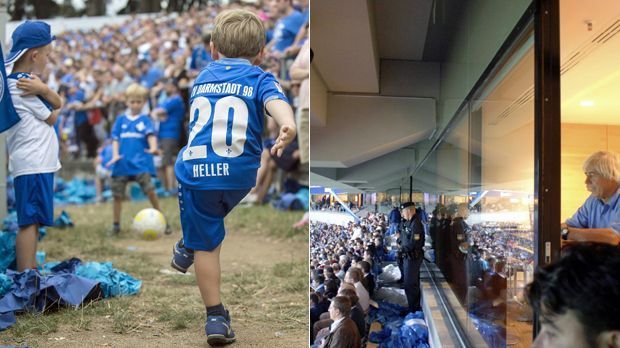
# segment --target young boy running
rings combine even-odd
[[[213,57],[216,61],[209,64],[198,76],[190,92],[190,131],[187,145],[180,152],[175,165],[175,172],[179,185],[179,201],[183,238],[173,248],[172,267],[184,273],[194,261],[197,281],[207,313],[207,321],[205,328],[208,343],[214,345],[231,343],[236,339],[231,327],[229,314],[220,302],[220,248],[225,235],[224,218],[255,185],[262,150],[261,137],[265,110],[280,126],[279,135],[271,152],[278,155],[296,136],[293,112],[276,79],[256,66],[260,63],[265,42],[265,30],[259,18],[252,13],[244,10],[225,11],[217,16],[210,46]]]

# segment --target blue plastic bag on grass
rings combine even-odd
[[[55,221],[54,219],[54,227],[61,228],[71,227],[75,226],[71,218],[67,212],[63,210],[59,216]]]
[[[132,295],[138,293],[141,287],[141,281],[134,278],[128,274],[114,269],[111,262],[100,263],[98,262],[89,262],[77,266],[75,271],[77,275],[100,282],[101,288],[105,297],[127,295]]]
[[[4,232],[0,231],[0,273],[4,273],[6,269],[10,267],[14,264],[16,256],[15,251],[15,244],[16,232]]]
[[[9,290],[13,283],[13,282],[6,274],[2,273],[0,273],[0,298],[4,296],[5,293]]]
[[[77,306],[84,302],[99,298],[101,294],[96,281],[91,280],[68,273],[55,274],[44,276],[37,271],[32,269],[21,272],[15,272],[8,269],[6,274],[13,282],[7,293],[0,299],[0,330],[6,329],[15,323],[14,312],[28,311],[32,310],[41,312],[50,307],[64,305]]]

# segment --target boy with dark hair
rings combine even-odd
[[[261,134],[263,129],[265,110],[280,126],[279,134],[270,153],[280,156],[285,147],[295,138],[296,131],[292,109],[275,77],[256,66],[261,62],[265,40],[265,31],[261,21],[254,13],[242,10],[230,10],[217,15],[210,45],[214,60],[199,74],[190,92],[190,132],[187,146],[180,151],[175,167],[179,190],[180,217],[183,230],[183,238],[173,248],[172,267],[184,273],[195,260],[196,278],[207,313],[207,322],[204,328],[210,345],[231,343],[236,339],[230,324],[230,316],[220,300],[220,248],[225,235],[224,218],[256,184],[256,176],[262,150]]]
[[[620,347],[620,321],[618,311],[620,307],[620,248],[611,245],[594,243],[579,243],[566,248],[562,257],[555,263],[543,266],[535,272],[534,281],[526,287],[526,294],[529,302],[533,308],[541,317],[541,330],[533,343],[532,347],[561,347],[565,348],[598,347]]]

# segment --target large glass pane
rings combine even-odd
[[[506,347],[530,347],[532,333],[532,314],[523,299],[523,288],[532,278],[534,258],[533,210],[534,206],[534,105],[533,96],[534,74],[533,35],[531,30],[520,38],[502,59],[485,83],[475,92],[472,100],[463,104],[448,133],[415,176],[415,187],[424,187],[428,193],[422,197],[428,211],[433,211],[429,230],[435,251],[437,279],[444,279],[446,298],[473,346]]]
[[[523,298],[523,288],[532,279],[534,259],[533,211],[534,207],[534,64],[533,32],[522,39],[504,59],[494,77],[487,82],[472,102],[470,117],[470,146],[472,158],[470,196],[472,200],[469,205],[472,211],[467,221],[471,228],[469,241],[471,245],[468,255],[469,290],[468,295],[469,325],[477,328],[489,346],[530,347],[532,333],[532,315]]]

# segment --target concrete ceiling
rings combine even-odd
[[[433,0],[341,0],[313,0],[312,5],[312,44],[314,55],[311,76],[311,184],[330,187],[355,192],[373,192],[398,187],[400,181],[409,175],[416,162],[416,153],[409,146],[426,140],[434,133],[436,125],[436,100],[439,95],[439,63],[423,61],[428,27]]]

